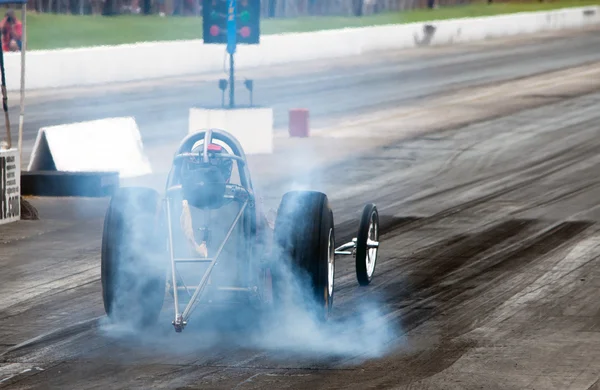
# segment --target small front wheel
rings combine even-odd
[[[366,286],[371,282],[375,269],[378,252],[379,240],[379,217],[377,207],[370,203],[365,205],[360,222],[356,242],[356,256],[355,260],[356,266],[356,272],[358,283],[362,286]]]

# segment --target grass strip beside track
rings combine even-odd
[[[202,39],[202,19],[194,17],[169,17],[130,15],[113,17],[41,14],[29,13],[28,18],[28,49],[33,50],[82,47],[123,44],[147,41],[166,41],[182,39]],[[489,16],[520,12],[539,11],[590,5],[600,5],[600,0],[557,0],[551,2],[505,3],[490,4],[480,3],[470,5],[442,7],[435,9],[423,9],[401,12],[394,12],[360,17],[305,17],[282,19],[263,19],[261,25],[262,35],[290,32],[303,32],[350,27],[359,27],[392,24],[397,24],[467,17]]]

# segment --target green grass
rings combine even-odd
[[[55,15],[51,14],[28,14],[27,20],[28,28],[28,49],[32,50],[119,44],[146,41],[185,39],[197,39],[202,37],[202,18],[186,17],[166,17],[133,15],[116,17]],[[286,32],[302,32],[338,28],[407,23],[455,18],[497,15],[501,14],[544,10],[600,4],[600,0],[556,0],[551,2],[511,3],[503,3],[488,5],[484,3],[462,6],[446,7],[430,10],[417,10],[398,13],[388,13],[362,17],[308,17],[288,19],[263,20],[261,26],[263,35]]]

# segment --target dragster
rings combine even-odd
[[[177,332],[182,332],[190,319],[193,310],[200,304],[209,304],[233,295],[240,302],[274,310],[283,303],[284,290],[288,285],[284,268],[303,277],[302,282],[317,317],[325,322],[330,315],[333,305],[336,255],[354,256],[357,282],[362,286],[370,284],[374,274],[379,247],[379,214],[375,204],[365,203],[355,239],[336,248],[334,218],[327,195],[317,191],[289,191],[283,195],[273,222],[268,220],[254,191],[245,153],[237,139],[225,130],[207,129],[185,136],[174,155],[163,198],[155,189],[140,187],[121,187],[112,195],[104,220],[101,254],[102,295],[106,314],[111,320],[145,327],[157,322],[167,295],[172,297],[174,310],[172,324]],[[191,285],[185,278],[195,280]]]

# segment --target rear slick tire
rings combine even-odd
[[[160,313],[164,302],[166,282],[166,237],[161,234],[162,226],[159,219],[162,215],[159,194],[151,189],[132,187],[125,187],[118,190],[111,200],[105,218],[102,243],[101,264],[101,276],[102,290],[105,312],[113,322],[142,328],[154,325]]]
[[[335,265],[335,234],[333,214],[326,195],[320,192],[312,191],[292,191],[285,194],[282,198],[275,223],[274,236],[274,243],[277,249],[277,261],[284,267],[278,267],[274,280],[275,302],[283,303],[286,290],[289,286],[299,287],[302,291],[292,290],[293,298],[299,298],[310,312],[314,314],[319,321],[325,321],[329,318],[333,306]],[[288,276],[293,276],[292,281]]]

